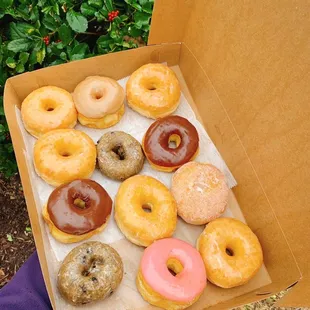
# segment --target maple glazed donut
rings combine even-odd
[[[121,282],[123,277],[123,264],[120,256],[117,251],[107,244],[95,241],[90,241],[78,246],[71,250],[62,263],[58,273],[57,282],[58,290],[63,297],[73,305],[80,305],[104,299],[110,296],[117,288]]]
[[[43,217],[47,224],[54,238],[63,243],[72,243],[81,241],[87,239],[103,230],[106,226],[111,214],[112,206],[112,201],[109,195],[101,185],[92,180],[80,179],[60,186],[53,191],[49,197],[47,204],[43,209]]]
[[[56,129],[72,128],[76,125],[77,119],[77,112],[75,108],[71,94],[65,90],[54,86],[45,86],[31,92],[23,101],[21,107],[21,115],[26,130],[32,135],[37,138],[49,131]]]
[[[101,172],[105,175],[113,179],[121,181],[126,179],[140,172],[143,166],[144,162],[144,156],[141,145],[135,138],[128,134],[121,131],[112,131],[114,132],[109,132],[103,135],[98,142],[97,147],[97,152],[98,164]]]
[[[170,172],[175,170],[184,164],[194,159],[198,153],[199,143],[199,136],[195,127],[186,119],[180,116],[175,115],[171,116],[168,116],[155,121],[148,129],[144,136],[142,144],[145,155],[151,165],[154,169],[166,172]],[[169,147],[171,142],[175,143],[175,148]]]
[[[214,166],[210,164],[194,162],[191,162],[184,165],[176,171],[172,178],[171,191],[177,203],[178,215],[184,219],[188,223],[196,225],[200,225],[205,224],[221,216],[227,207],[229,189],[226,183],[224,174]]]
[[[208,224],[200,236],[197,241],[197,248],[203,259],[209,281],[218,286],[224,288],[230,288],[244,284],[250,280],[258,271],[262,265],[263,261],[263,255],[261,246],[257,237],[247,225],[238,220],[231,218],[221,218],[213,221]]]
[[[172,236],[176,228],[177,218],[177,213],[175,201],[168,189],[159,181],[149,176],[140,175],[136,175],[124,181],[120,186],[115,199],[115,219],[119,228],[128,240],[137,245],[144,246],[148,246],[156,240]]]
[[[203,261],[198,251],[189,244],[181,240],[172,238],[167,238],[156,241],[145,250],[141,259],[140,266],[136,280],[137,288],[144,299],[151,304],[160,308],[171,310],[180,310],[189,307],[199,299],[206,286],[206,273]]]
[[[175,74],[168,66],[161,64],[148,64],[141,67],[132,74],[129,79],[126,86],[126,90],[128,105],[134,110],[144,116],[156,119],[172,114],[177,108],[179,104],[180,94],[181,94],[179,82]]]
[[[122,87],[118,83],[118,82],[108,77],[94,76],[88,77],[77,85],[73,93],[73,97],[76,108],[78,112],[78,120],[82,125],[93,128],[107,128],[112,126],[119,122],[125,111],[124,101],[125,97],[125,93]]]
[[[94,143],[89,136],[80,131],[72,129],[57,129],[49,132],[42,136],[36,141],[33,154],[34,158],[34,166],[37,173],[44,181],[51,185],[56,187],[62,184],[67,183],[75,179],[88,178],[91,176],[95,168],[96,160],[96,148]]]

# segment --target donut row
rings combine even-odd
[[[76,125],[77,120],[83,125],[88,127],[101,129],[110,127],[119,122],[125,111],[125,92],[118,82],[108,77],[96,76],[91,76],[79,83],[75,88],[72,95],[67,91],[58,87],[52,86],[45,86],[31,92],[24,100],[21,107],[21,113],[25,128],[32,135],[37,138],[52,130],[72,128]],[[160,64],[149,64],[141,67],[132,74],[127,83],[126,90],[128,106],[142,115],[155,119],[164,117],[174,112],[178,106],[180,95],[180,88],[179,83],[173,71],[167,66]]]
[[[95,144],[84,132],[73,129],[78,120],[84,126],[95,128],[106,128],[115,125],[125,113],[125,91],[114,79],[99,76],[89,77],[77,85],[72,94],[53,86],[42,87],[28,95],[21,105],[22,117],[26,130],[38,139],[34,146],[33,159],[36,172],[46,182],[55,187],[42,211],[43,217],[53,237],[63,243],[73,243],[82,241],[102,232],[111,218],[113,202],[106,190],[99,184],[90,178],[97,166],[105,177],[121,181],[114,203],[114,219],[120,230],[131,243],[145,248],[136,277],[136,285],[143,298],[151,304],[169,310],[185,309],[197,301],[205,289],[207,279],[219,287],[228,288],[244,284],[257,273],[263,262],[262,250],[257,238],[248,226],[237,220],[228,218],[220,218],[227,206],[229,190],[222,172],[210,164],[193,162],[199,150],[199,136],[195,127],[185,118],[171,114],[178,107],[180,95],[179,83],[173,71],[166,66],[158,64],[148,64],[140,68],[131,75],[125,88],[128,106],[142,115],[155,119],[145,133],[141,145],[133,136],[121,131],[106,132]],[[82,304],[109,297],[121,283],[124,268],[120,255],[111,246],[98,242],[86,242],[72,250],[63,261],[58,274],[58,288],[64,298],[75,305]],[[208,224],[197,240],[196,249],[186,242],[173,238],[177,223],[178,215],[189,224],[198,225]],[[166,172],[176,171],[173,175],[170,189],[155,178],[139,174],[143,167],[145,156],[153,169]]]

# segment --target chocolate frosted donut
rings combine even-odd
[[[67,184],[62,185],[57,188],[51,193],[46,206],[43,211],[43,217],[48,224],[52,234],[57,240],[66,243],[77,242],[86,239],[99,232],[104,228],[110,216],[112,208],[112,201],[109,195],[102,186],[93,180],[84,179],[82,180],[75,180]]]
[[[134,138],[132,136],[121,131],[115,131],[113,132],[109,132],[103,135],[98,142],[97,147],[97,152],[98,164],[100,169],[103,174],[113,179],[121,181],[126,179],[140,172],[143,166],[144,161],[144,157],[142,149],[140,143]]]
[[[94,241],[92,242],[87,242],[73,249],[65,258],[59,270],[57,285],[62,296],[71,303],[75,305],[84,304],[105,298],[111,295],[119,285],[123,277],[123,264],[120,255],[111,247],[109,245]]]
[[[168,116],[155,121],[148,129],[144,137],[142,145],[146,157],[152,166],[154,168],[161,171],[170,172],[175,170],[184,164],[194,159],[198,151],[199,143],[199,137],[196,128],[186,119],[180,116],[175,115],[173,116]],[[175,148],[170,145],[171,141],[175,143]]]

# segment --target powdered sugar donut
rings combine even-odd
[[[173,176],[172,181],[172,186],[171,191],[177,203],[178,215],[182,217],[187,222],[191,224],[198,225],[205,224],[219,217],[224,212],[227,205],[229,189],[225,181],[225,178],[222,172],[214,166],[210,164],[193,162],[189,162],[181,167]]]

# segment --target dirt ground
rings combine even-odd
[[[0,252],[0,289],[9,281],[20,267],[35,250],[35,245],[32,234],[22,188],[19,177],[15,176],[7,180],[6,180],[0,176]],[[269,309],[274,310],[279,310],[285,308],[278,308],[273,306],[275,302],[286,293],[282,292],[279,294],[271,297],[263,301],[237,308],[234,310],[257,310],[255,309],[265,310]],[[303,310],[309,309],[303,308]]]

